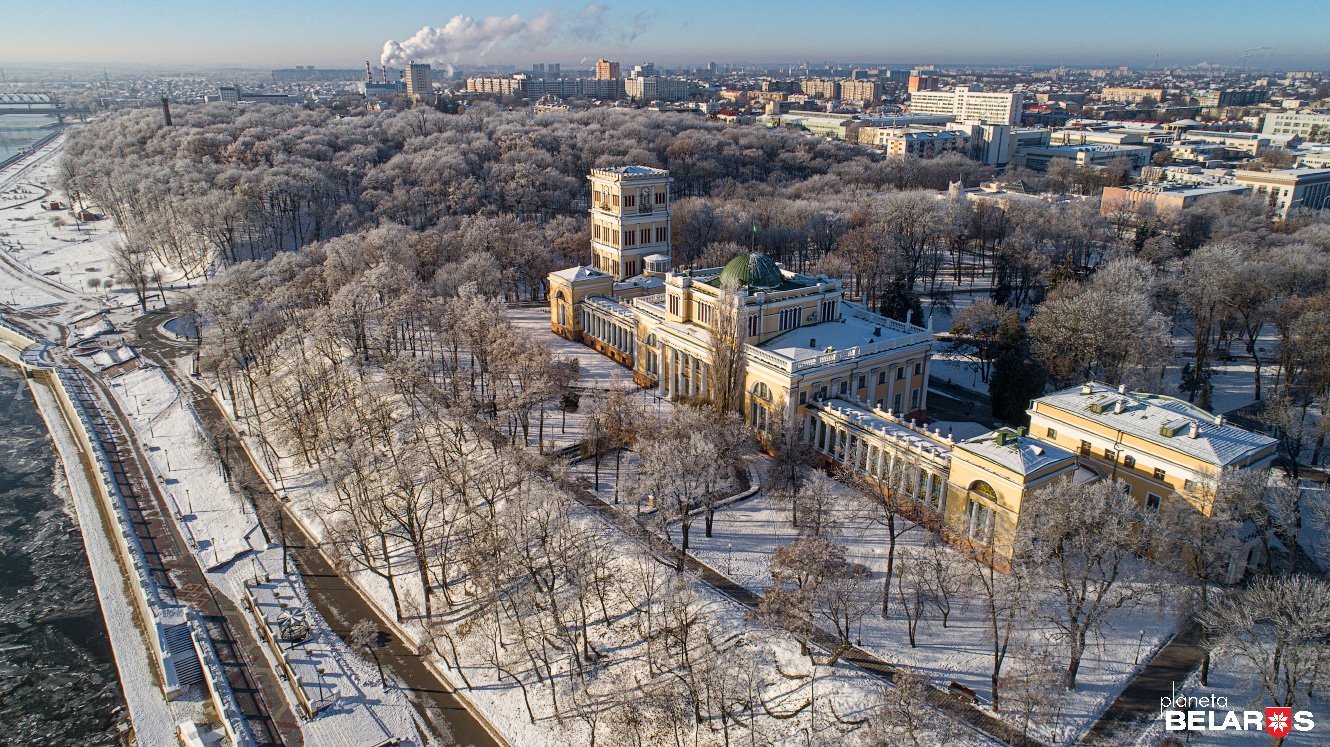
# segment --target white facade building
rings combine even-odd
[[[1013,92],[987,92],[976,90],[968,86],[961,86],[953,91],[920,91],[911,94],[909,105],[912,113],[953,115],[957,120],[977,120],[1014,125],[1019,125],[1024,95]]]

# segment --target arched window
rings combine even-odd
[[[974,493],[983,496],[994,504],[998,504],[999,500],[998,496],[994,489],[986,482],[981,480],[972,482],[968,489]]]
[[[567,315],[568,317],[566,297],[563,290],[558,290],[555,296],[558,319],[558,324],[563,327],[568,327]]]
[[[770,426],[770,409],[773,397],[772,392],[766,383],[759,381],[752,388],[750,393],[749,420],[751,426],[760,433],[767,433]]]

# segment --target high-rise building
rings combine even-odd
[[[983,92],[968,86],[961,86],[952,91],[921,91],[911,94],[909,105],[911,113],[948,114],[959,120],[986,120],[990,122],[1016,125],[1020,123],[1023,98],[1022,94],[1011,92]]]
[[[840,97],[847,101],[875,101],[880,98],[880,86],[875,80],[850,80],[840,81]]]
[[[937,89],[938,85],[938,79],[936,75],[914,74],[910,74],[908,79],[907,88],[908,92],[913,93],[921,91],[932,91]]]
[[[432,92],[432,70],[430,65],[426,63],[413,63],[409,64],[406,76],[406,91],[408,96],[414,99],[422,98]]]
[[[1262,135],[1296,135],[1312,142],[1330,142],[1330,111],[1316,111],[1283,112],[1268,114],[1263,119]]]
[[[691,85],[688,81],[680,79],[664,77],[653,75],[637,75],[624,79],[624,88],[626,96],[636,101],[682,101],[689,97],[691,90]]]
[[[840,85],[837,81],[829,79],[811,79],[802,81],[802,92],[807,95],[819,99],[835,99],[840,98]]]
[[[598,59],[596,63],[596,79],[601,80],[610,80],[620,78],[620,63],[611,61],[606,59]]]

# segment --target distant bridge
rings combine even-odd
[[[49,94],[43,93],[0,93],[0,114],[49,114],[62,118],[67,115],[88,113],[87,109],[74,109],[66,107],[61,101]]]

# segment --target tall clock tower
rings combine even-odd
[[[670,221],[670,186],[672,179],[665,170],[639,166],[593,169],[589,176],[592,191],[590,212],[591,240],[594,268],[620,280],[640,274],[646,269],[646,258],[651,255],[671,256]]]

